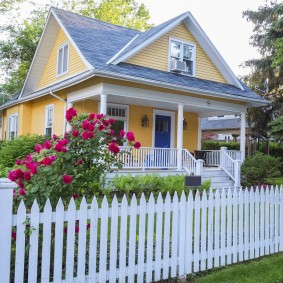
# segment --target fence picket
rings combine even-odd
[[[129,262],[128,271],[129,269],[128,276],[128,282],[135,282],[135,277],[136,251],[136,237],[137,233],[136,229],[137,223],[137,202],[136,197],[137,196],[133,195],[130,205],[130,223],[129,242]],[[113,252],[115,253],[115,251],[113,248]],[[116,282],[116,278],[115,281],[112,282]],[[112,241],[112,236],[111,239]]]
[[[221,198],[221,236],[221,240],[220,259],[220,265],[223,266],[226,264],[226,235],[227,231],[226,228],[226,224],[227,218],[226,220],[227,215],[226,210],[226,201],[227,201],[226,197],[226,193],[224,188],[222,189]]]
[[[232,243],[232,255],[233,253],[232,259],[232,263],[236,263],[238,261],[238,257],[239,245],[238,241],[239,227],[238,228],[239,222],[239,216],[238,209],[239,197],[238,192],[236,187],[233,191],[233,201],[232,199],[233,205],[233,215],[232,219],[233,239],[231,245]]]
[[[58,202],[56,207],[55,226],[55,237],[54,258],[54,273],[53,277],[54,283],[60,283],[62,279],[62,267],[63,247],[63,239],[64,219],[64,208],[62,200],[61,201],[61,197]]]
[[[25,257],[25,234],[26,224],[25,225],[26,218],[26,209],[23,200],[22,200],[17,211],[17,216],[16,237],[16,247],[15,268],[15,283],[20,283],[24,282],[24,277]],[[49,272],[48,275],[49,277]]]
[[[177,261],[178,243],[178,221],[179,217],[178,202],[179,201],[178,198],[176,191],[174,194],[172,206],[172,231],[171,250],[171,277],[176,277],[177,273]]]
[[[254,258],[255,246],[255,242],[254,233],[255,235],[254,226],[255,222],[254,217],[255,210],[254,209],[255,202],[254,201],[254,188],[252,187],[250,191],[250,209],[249,213],[250,219],[249,223],[250,229],[250,259],[252,259]]]
[[[106,197],[104,197],[102,202],[101,209],[101,215],[100,217],[101,221],[100,230],[101,228],[100,235],[100,241],[99,260],[99,282],[106,282],[106,278],[107,258],[107,252],[108,232],[108,203]]]
[[[269,187],[267,187],[265,197],[265,255],[269,255],[270,241],[270,224],[269,219],[270,211],[269,194]]]
[[[126,273],[125,272],[126,268],[126,264],[127,244],[127,231],[128,205],[127,200],[125,195],[124,194],[121,204],[121,214],[120,233],[120,247],[119,254],[120,252],[119,259],[119,282],[125,282]]]
[[[38,259],[38,246],[39,226],[39,207],[37,202],[36,199],[33,203],[31,210],[30,222],[30,226],[31,232],[29,243],[29,254],[28,275],[28,283],[33,283],[37,281],[37,271],[38,263],[37,265]]]
[[[280,198],[279,196],[280,202],[280,210],[279,214],[280,220],[279,228],[280,232],[279,231],[280,236],[279,251],[283,251],[283,185],[281,185],[280,188]]]
[[[265,191],[263,187],[261,187],[260,194],[260,256],[263,256],[265,252],[264,253],[265,245],[265,209]]]
[[[244,197],[244,260],[248,260],[249,258],[249,252],[250,248],[249,241],[249,204],[249,193],[247,188],[245,188]]]
[[[207,227],[208,238],[207,251],[208,255],[207,264],[207,268],[210,269],[213,267],[213,226],[214,208],[214,195],[212,191],[210,191],[208,197],[209,198],[208,201],[208,229]]]
[[[140,200],[139,213],[139,233],[138,252],[138,271],[137,282],[139,283],[143,283],[144,281],[144,263],[145,239],[145,230],[146,210],[146,201],[143,193]]]
[[[178,272],[179,278],[184,278],[185,276],[184,268],[185,266],[185,234],[186,210],[186,198],[184,192],[184,190],[181,195],[180,201],[179,204],[179,210],[180,214],[179,221],[179,241],[178,250],[179,248],[178,255]]]
[[[147,246],[146,261],[146,282],[151,282],[152,280],[152,273],[153,267],[152,269],[153,253],[153,241],[154,221],[154,213],[155,203],[154,198],[152,192],[151,194],[148,203],[147,209],[148,213],[147,226],[147,243],[146,248]]]
[[[89,283],[93,283],[97,282],[96,277],[96,273],[97,253],[97,244],[98,224],[98,206],[97,202],[96,197],[94,197],[91,204],[90,217],[90,234],[89,255],[88,263],[89,271]]]
[[[215,194],[215,219],[214,238],[214,254],[215,252],[214,261],[214,268],[219,267],[219,263],[220,263],[219,259],[220,255],[220,197],[219,190],[217,190]]]
[[[238,238],[239,238],[238,242],[239,256],[239,262],[243,261],[244,245],[244,225],[244,221],[243,217],[244,217],[243,211],[244,207],[243,205],[244,201],[243,197],[244,197],[242,188],[241,187],[239,194],[239,234]]]
[[[165,214],[164,219],[164,233],[163,238],[164,236],[163,251],[163,266],[162,279],[164,280],[168,279],[169,275],[169,260],[170,240],[170,234],[171,228],[170,230],[171,224],[171,199],[169,193],[166,194],[166,195],[164,207]]]
[[[228,189],[227,202],[227,237],[226,241],[227,245],[227,264],[231,264],[232,262],[232,233],[233,229],[232,222],[232,214],[233,208],[232,195],[231,188]]]
[[[259,232],[260,234],[259,227],[260,214],[259,207],[259,190],[258,185],[256,188],[254,201],[255,203],[255,215],[254,221],[255,221],[254,225],[255,229],[255,233],[254,237],[255,241],[255,258],[258,258],[259,256]]]
[[[83,197],[80,205],[79,216],[79,223],[78,244],[78,261],[77,274],[78,282],[85,282],[86,277],[85,274],[86,253],[86,240],[87,220],[87,212],[88,208],[85,197]]]
[[[67,231],[67,237],[66,258],[66,280],[67,282],[71,282],[74,276],[74,263],[75,245],[75,241],[76,211],[76,205],[73,198],[72,198],[69,203],[68,208],[68,218],[67,225],[65,228]]]
[[[52,215],[52,207],[50,202],[48,198],[47,200],[44,208],[43,217],[43,231],[42,229],[43,236],[42,251],[41,278],[41,283],[49,283],[50,281],[49,277],[50,273],[50,262],[51,242],[51,235]]]
[[[274,231],[274,188],[275,187],[271,186],[270,193],[270,253],[273,254],[274,252],[274,236],[275,238]]]
[[[199,248],[200,238],[200,207],[201,203],[200,202],[200,197],[198,189],[195,196],[195,209],[194,228],[194,254],[193,252],[194,258],[194,272],[198,272],[199,270],[199,266],[200,252]]]
[[[200,257],[201,263],[201,271],[206,270],[207,250],[207,226],[206,228],[207,222],[207,194],[205,190],[202,195],[201,206],[201,259]]]
[[[275,235],[275,248],[274,252],[277,253],[279,250],[279,238],[280,236],[278,232],[279,230],[279,192],[278,187],[276,184],[275,193],[275,199],[274,197],[275,203],[274,202],[275,209],[275,213],[274,217],[275,221],[275,225],[274,229]]]
[[[192,273],[193,252],[192,248],[193,248],[192,244],[193,232],[193,207],[194,203],[192,191],[190,191],[189,194],[188,199],[186,203],[186,234],[185,243],[186,241],[185,250],[185,270],[186,274],[188,274]]]
[[[160,281],[161,277],[161,256],[162,244],[163,240],[162,237],[163,209],[163,200],[161,194],[159,193],[158,195],[156,207],[156,227],[155,246],[155,261],[154,276],[154,280],[156,281]]]
[[[112,201],[111,210],[111,235],[110,240],[111,238],[110,247],[110,258],[109,277],[109,283],[116,282],[117,278],[117,266],[116,268],[117,262],[117,244],[118,238],[117,240],[118,234],[118,214],[119,216],[118,209],[118,201],[116,195],[115,195]]]

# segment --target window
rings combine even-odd
[[[44,134],[51,137],[52,136],[53,128],[53,119],[54,107],[53,105],[49,105],[45,107],[45,132]]]
[[[18,136],[18,113],[16,113],[9,116],[9,124],[8,137],[11,141],[11,139],[16,139]]]
[[[57,75],[62,75],[66,73],[67,73],[68,69],[68,65],[69,51],[69,44],[67,43],[59,47],[58,52],[57,72]]]
[[[195,50],[196,48],[194,44],[190,43],[186,43],[181,41],[175,40],[171,40],[170,43],[170,71],[174,71],[193,76],[195,75]]]
[[[115,123],[113,124],[112,125],[111,129],[114,130],[114,137],[116,137],[117,141],[117,142],[119,145],[123,145],[122,141],[121,143],[120,131],[123,130],[127,131],[127,125],[128,107],[126,106],[118,105],[114,105],[108,104],[107,109],[107,116],[115,119]]]

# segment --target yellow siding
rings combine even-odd
[[[195,113],[184,112],[184,120],[185,118],[188,124],[188,129],[183,131],[183,148],[185,148],[192,152],[195,150],[197,150],[198,142],[198,115]]]
[[[77,53],[75,49],[69,41],[69,64],[68,71],[65,75],[57,76],[57,61],[58,47],[67,42],[68,40],[64,32],[60,29],[56,40],[51,52],[47,63],[44,70],[41,78],[38,85],[39,89],[49,85],[73,75],[87,70],[87,68]]]
[[[133,64],[160,70],[164,71],[168,71],[168,63],[169,41],[170,37],[190,42],[196,44],[196,77],[203,79],[226,83],[226,81],[216,67],[202,48],[194,37],[187,28],[184,23],[182,23],[161,37],[139,52],[132,57],[127,60],[127,62]]]

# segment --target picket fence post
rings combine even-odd
[[[0,178],[0,237],[0,266],[1,282],[10,282],[10,267],[11,245],[11,235],[12,227],[13,191],[17,186],[17,185],[6,178]]]

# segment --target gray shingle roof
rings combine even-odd
[[[204,130],[217,130],[236,129],[240,129],[240,118],[226,118],[216,119],[202,118],[201,121],[201,129]],[[246,126],[248,125],[246,122]]]

